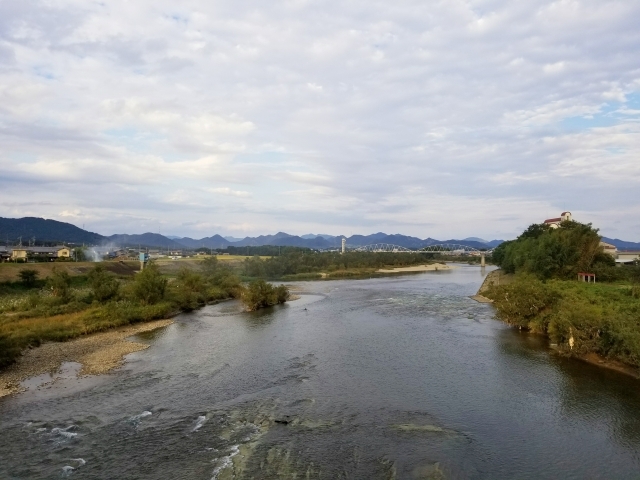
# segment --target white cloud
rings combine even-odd
[[[234,2],[115,0],[93,4],[74,0],[0,3],[0,216],[36,215],[64,219],[89,219],[101,233],[175,228],[177,234],[241,232],[252,234],[281,230],[293,233],[390,231],[425,236],[517,234],[520,227],[565,208],[597,220],[605,233],[640,241],[639,226],[623,221],[637,202],[640,107],[640,71],[635,67],[640,53],[639,3],[601,0],[520,1],[374,2]],[[508,205],[510,214],[496,214]]]

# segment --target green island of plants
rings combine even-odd
[[[132,277],[116,277],[101,264],[97,264],[87,275],[70,276],[64,269],[55,268],[46,279],[38,279],[38,272],[25,267],[19,274],[20,281],[0,283],[0,369],[14,362],[24,349],[37,346],[46,341],[65,341],[79,336],[133,323],[165,318],[179,311],[191,311],[210,302],[232,298],[241,299],[248,311],[286,302],[289,298],[289,290],[283,285],[276,287],[263,281],[253,282],[246,287],[232,268],[222,264],[214,257],[201,261],[195,269],[183,268],[173,279],[163,275],[157,265],[150,263],[144,270]]]
[[[569,221],[562,223],[560,228],[553,229],[543,225],[532,225],[515,240],[501,244],[494,252],[493,261],[506,273],[515,275],[511,283],[490,286],[483,294],[494,301],[498,318],[514,326],[547,335],[560,351],[568,355],[583,357],[588,354],[596,354],[604,358],[623,362],[634,367],[640,367],[640,266],[616,266],[613,257],[602,250],[598,230],[584,224]],[[578,281],[577,277],[580,272],[596,274],[597,284]]]

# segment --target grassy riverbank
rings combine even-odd
[[[284,302],[290,297],[285,286],[274,287],[263,281],[245,285],[231,268],[212,258],[198,263],[197,269],[181,269],[171,276],[164,275],[157,266],[152,264],[136,275],[115,275],[107,269],[113,264],[95,264],[85,272],[78,272],[73,276],[64,268],[52,268],[46,278],[39,278],[40,272],[27,266],[20,270],[22,280],[0,283],[0,368],[10,365],[27,348],[38,346],[44,342],[69,340],[84,335],[135,323],[166,318],[179,311],[190,311],[211,302],[231,298],[241,298],[248,311]]]
[[[578,356],[595,353],[605,358],[619,360],[635,367],[640,367],[640,287],[629,284],[589,284],[582,282],[563,280],[551,280],[543,282],[531,276],[521,275],[508,285],[494,286],[488,288],[483,294],[494,301],[498,318],[512,325],[535,332],[546,334],[559,350],[569,355]]]
[[[630,365],[636,369],[640,368],[640,267],[634,266],[616,267],[613,258],[603,252],[597,230],[588,225],[564,221],[561,228],[553,230],[544,225],[531,225],[517,240],[501,245],[494,253],[494,260],[501,266],[509,281],[483,287],[480,293],[494,301],[498,318],[519,328],[547,335],[558,350],[568,355],[584,358],[593,355]],[[576,280],[577,272],[595,272],[599,283],[584,283]]]

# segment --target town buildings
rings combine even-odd
[[[0,251],[0,258],[2,261],[25,262],[30,260],[47,261],[53,261],[62,258],[71,258],[71,249],[63,245],[52,247],[19,246],[13,247],[5,247],[5,249]]]

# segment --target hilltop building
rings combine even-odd
[[[546,219],[543,223],[547,225],[552,229],[556,229],[560,227],[562,222],[567,221],[572,221],[572,216],[571,212],[565,211],[559,216],[561,217]],[[603,247],[603,251],[608,254],[615,258],[618,258],[618,251],[616,246],[606,242],[601,241],[599,246]]]
[[[558,228],[563,221],[571,221],[572,217],[571,212],[566,211],[561,213],[560,217],[547,219],[544,222],[544,224],[548,225],[552,228]]]

